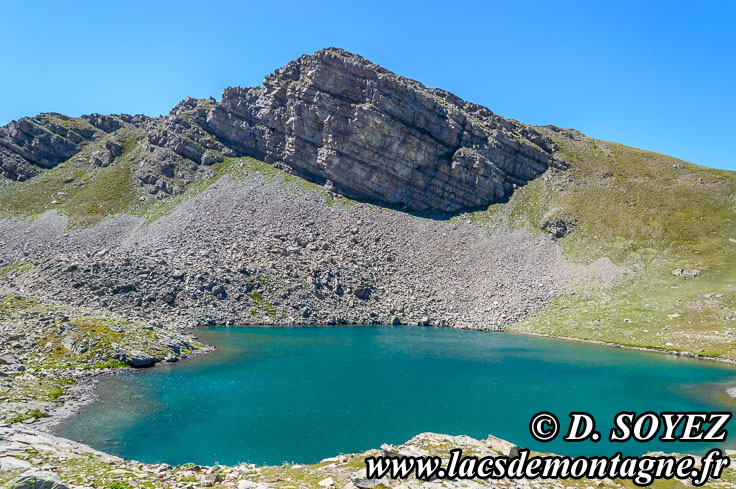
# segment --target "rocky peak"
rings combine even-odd
[[[355,54],[336,48],[329,48],[294,60],[265,78],[262,87],[225,89],[220,101],[186,98],[164,118],[92,115],[73,120],[83,122],[92,131],[85,135],[73,133],[83,139],[94,137],[95,131],[109,133],[128,125],[144,129],[151,154],[145,181],[162,181],[161,188],[174,188],[166,183],[167,175],[156,175],[155,155],[165,157],[170,164],[195,171],[200,164],[205,166],[229,156],[251,156],[318,183],[328,184],[336,191],[350,197],[379,201],[416,210],[430,209],[449,212],[486,205],[509,195],[517,187],[540,175],[551,166],[565,166],[554,156],[555,144],[532,127],[498,116],[483,106],[469,103],[446,91],[428,88],[416,81],[401,77]],[[20,121],[0,129],[0,172],[20,181],[77,153],[81,145],[51,126],[25,131],[20,139],[14,136]]]
[[[486,205],[511,193],[515,185],[521,185],[541,174],[549,167],[564,165],[553,156],[554,143],[530,127],[496,115],[484,107],[469,103],[447,92],[428,88],[416,81],[399,76],[356,55],[339,49],[330,48],[297,59],[265,78],[263,88],[225,90],[221,102],[208,114],[208,124],[211,130],[234,149],[263,159],[297,175],[322,183],[329,181],[336,191],[352,197],[377,200],[418,210],[433,209],[452,212],[464,208]]]

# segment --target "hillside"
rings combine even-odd
[[[578,263],[588,263],[603,256],[630,271],[605,287],[581,284],[514,326],[513,330],[593,340],[736,360],[736,289],[736,173],[701,167],[669,157],[616,144],[583,137],[579,133],[541,128],[560,145],[560,153],[572,166],[564,179],[538,179],[515,193],[507,204],[491,206],[488,211],[473,215],[482,222],[504,222],[511,226],[535,227],[549,213],[571,223],[574,231],[558,242],[566,257]]]
[[[140,322],[161,321],[168,328],[214,324],[305,324],[390,323],[507,330],[585,339],[736,360],[733,338],[736,331],[736,173],[695,166],[669,157],[589,138],[578,132],[550,126],[534,127],[504,118],[446,92],[397,76],[355,55],[331,48],[296,60],[265,79],[263,87],[225,89],[221,101],[186,99],[164,117],[95,114],[76,118],[51,113],[23,119],[0,129],[0,290]]]

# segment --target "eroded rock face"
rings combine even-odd
[[[262,88],[226,88],[220,101],[188,98],[176,106],[167,117],[89,115],[76,120],[57,114],[43,114],[32,119],[22,119],[0,129],[0,174],[15,180],[24,180],[77,154],[89,140],[104,142],[110,133],[133,128],[146,136],[132,179],[156,192],[175,193],[201,172],[197,170],[232,156],[252,156],[354,198],[374,200],[418,210],[437,210],[449,212],[487,205],[509,195],[515,187],[539,176],[551,166],[565,167],[554,155],[555,144],[533,128],[495,114],[486,108],[465,101],[443,90],[428,88],[417,82],[394,74],[354,54],[332,47],[293,61],[266,78]],[[92,166],[109,166],[122,153],[119,147],[103,147],[90,159]]]
[[[374,199],[419,210],[430,209],[449,211],[486,205],[511,193],[515,185],[521,185],[541,174],[551,165],[563,166],[553,155],[553,143],[528,126],[496,115],[486,108],[469,103],[445,91],[427,88],[415,81],[398,76],[354,54],[332,48],[299,58],[267,77],[262,88],[227,88],[222,99],[208,114],[208,127],[226,144],[239,152],[257,157],[303,177],[322,183],[330,182],[335,190],[351,197]]]
[[[92,126],[75,124],[71,119],[60,114],[44,114],[31,118],[22,118],[0,128],[0,175],[15,180],[24,180],[33,176],[43,169],[51,168],[66,160],[80,151],[83,145],[93,138],[95,130]]]

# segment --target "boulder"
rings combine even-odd
[[[206,474],[201,481],[201,484],[205,487],[210,487],[218,483],[223,481],[222,476],[218,473]]]
[[[685,269],[682,268],[678,269],[674,269],[671,273],[675,276],[692,277],[696,277],[700,275],[701,271],[697,269]]]
[[[68,489],[68,487],[62,483],[58,476],[50,472],[30,472],[22,475],[12,480],[3,486],[2,489]]]
[[[503,455],[511,458],[519,456],[519,447],[509,442],[493,436],[489,435],[486,441],[487,446]]]
[[[354,296],[362,300],[366,300],[370,298],[371,293],[371,289],[368,287],[358,287],[353,291]]]
[[[30,469],[32,466],[30,462],[17,458],[10,456],[0,457],[0,471],[4,470],[21,469]]]
[[[332,487],[335,485],[335,481],[332,477],[328,477],[318,482],[319,486],[327,488]]]
[[[134,368],[145,368],[152,367],[156,363],[157,359],[150,356],[143,352],[134,350],[134,351],[127,352],[124,356],[124,361],[130,366]]]
[[[414,446],[408,445],[397,447],[393,445],[388,444],[384,444],[380,447],[384,457],[396,457],[400,458],[413,457],[411,458],[427,456],[428,452],[419,448]]]
[[[391,485],[387,477],[383,477],[379,479],[371,479],[364,477],[365,473],[366,472],[362,471],[355,474],[351,477],[351,481],[353,485],[359,489],[373,489],[380,486],[385,487],[390,487]]]
[[[19,363],[18,360],[11,354],[8,353],[0,355],[0,365],[14,365]]]
[[[225,287],[221,285],[217,285],[212,288],[212,293],[216,298],[220,299],[224,299],[227,297],[227,293]]]
[[[248,480],[243,479],[243,480],[238,481],[238,489],[270,489],[266,485]]]
[[[574,229],[575,219],[565,215],[561,208],[554,208],[547,212],[540,221],[540,227],[554,238],[559,239],[569,235]]]

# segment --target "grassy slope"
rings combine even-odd
[[[82,151],[65,162],[24,182],[7,182],[0,186],[0,218],[33,218],[53,208],[68,217],[70,227],[86,227],[94,225],[116,214],[124,213],[146,217],[148,222],[168,214],[180,204],[196,196],[221,177],[227,175],[234,178],[245,178],[257,174],[267,182],[281,182],[297,193],[309,192],[322,194],[329,202],[333,201],[349,206],[354,203],[348,199],[332,196],[321,187],[277,169],[270,165],[251,158],[230,158],[211,166],[211,177],[196,181],[185,188],[183,193],[160,200],[154,198],[133,182],[134,167],[142,154],[141,145],[146,142],[145,131],[125,128],[114,136],[123,147],[124,153],[107,167],[93,168],[89,162],[94,153],[104,148],[106,141],[113,136],[98,131],[95,141],[86,144]],[[66,125],[89,124],[80,118],[67,121],[58,120]]]
[[[539,232],[539,221],[553,207],[576,219],[576,231],[559,241],[568,258],[585,264],[604,256],[633,272],[619,279],[610,290],[586,285],[560,298],[511,329],[669,350],[684,351],[736,360],[736,242],[729,241],[736,238],[736,173],[695,166],[666,156],[586,138],[572,140],[548,131],[560,146],[561,156],[573,164],[571,169],[553,178],[543,177],[516,191],[509,201],[469,215],[475,221],[491,227],[527,227]],[[212,177],[193,183],[184,194],[162,200],[153,199],[133,183],[131,170],[146,135],[132,130],[120,137],[125,152],[109,167],[93,169],[88,164],[89,156],[103,145],[108,136],[102,133],[76,157],[30,180],[0,187],[0,217],[31,217],[53,208],[67,215],[71,226],[89,226],[119,212],[146,216],[149,222],[171,212],[179,204],[194,197],[223,175],[240,178],[258,174],[267,181],[280,181],[297,193],[316,192],[333,199],[324,189],[250,158],[230,159],[212,166]],[[695,268],[703,272],[697,278],[673,277],[673,268]],[[338,198],[339,203],[350,206],[354,201]]]
[[[527,227],[538,230],[541,218],[549,209],[560,208],[561,213],[577,219],[575,232],[559,241],[567,257],[579,263],[588,263],[605,256],[633,272],[618,279],[610,290],[587,284],[556,300],[531,317],[514,326],[512,330],[611,342],[623,345],[692,352],[702,355],[736,360],[736,191],[736,173],[699,167],[673,158],[612,143],[587,139],[573,141],[550,132],[560,146],[561,154],[573,167],[557,178],[539,179],[516,191],[508,203],[495,205],[470,217],[480,222]],[[687,267],[702,271],[698,277],[673,276],[672,270]]]
[[[88,162],[93,153],[104,147],[105,142],[110,136],[99,132],[96,140],[88,144],[76,155],[65,162],[24,182],[10,184],[0,188],[0,217],[8,218],[31,217],[41,214],[50,209],[55,209],[69,217],[69,225],[74,226],[88,226],[99,222],[108,216],[120,212],[134,212],[141,196],[140,189],[135,187],[131,178],[131,168],[134,161],[140,140],[144,137],[142,133],[131,130],[120,135],[118,139],[122,144],[124,151],[112,164],[106,167],[94,168]]]

